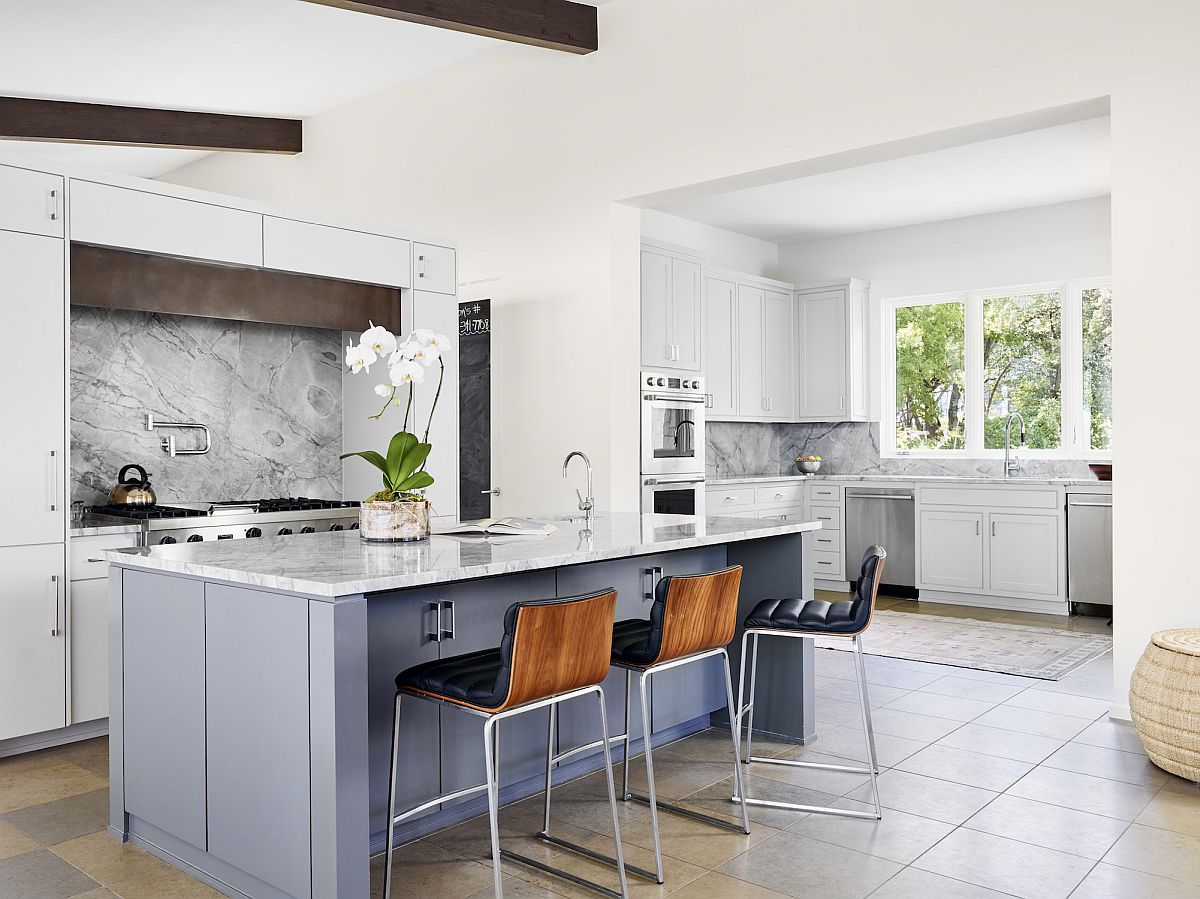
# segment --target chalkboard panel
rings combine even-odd
[[[460,425],[460,516],[467,520],[491,516],[491,495],[483,491],[491,490],[491,332],[490,299],[459,303]]]

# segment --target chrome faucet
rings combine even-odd
[[[1011,478],[1015,472],[1019,474],[1022,468],[1019,456],[1011,453],[1011,444],[1010,433],[1013,420],[1016,419],[1020,421],[1020,446],[1025,446],[1026,438],[1026,423],[1020,412],[1013,412],[1006,418],[1004,436],[1005,453],[1004,468],[1004,478]]]
[[[576,488],[576,492],[579,499],[578,508],[588,519],[592,518],[594,511],[594,500],[592,480],[592,466],[587,455],[580,451],[572,451],[563,462],[562,475],[564,479],[568,476],[569,465],[573,458],[578,457],[582,459],[586,467],[587,477],[587,495],[585,496]]]

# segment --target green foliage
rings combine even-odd
[[[1084,409],[1090,424],[1090,447],[1094,449],[1111,449],[1112,391],[1112,328],[1111,287],[1087,289],[1083,291]]]
[[[429,443],[420,441],[415,435],[406,431],[400,431],[394,435],[390,441],[386,457],[370,450],[343,454],[342,459],[354,456],[362,458],[382,472],[384,489],[372,495],[368,501],[420,500],[422,496],[413,492],[431,486],[434,482],[434,477],[422,469],[432,448]]]
[[[962,449],[965,444],[964,417],[964,360],[965,310],[962,303],[950,302],[896,309],[896,444],[898,449]]]
[[[984,371],[984,446],[989,449],[1004,448],[1004,421],[1011,412],[1020,412],[1026,420],[1026,445],[1035,448],[1058,448],[1061,444],[1062,361],[1061,352],[1062,305],[1060,293],[1053,292],[989,298],[984,301],[983,367]]]

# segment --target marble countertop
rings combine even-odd
[[[793,482],[808,480],[859,482],[922,482],[971,485],[978,484],[1002,484],[1018,486],[1087,486],[1111,489],[1111,481],[1100,481],[1094,478],[1047,478],[1025,477],[1010,478],[978,476],[934,475],[833,474],[829,475],[763,474],[707,479],[706,486],[718,486],[751,483],[784,481]]]
[[[398,589],[684,549],[817,530],[819,522],[783,522],[749,518],[672,516],[613,513],[596,515],[589,537],[580,524],[563,520],[562,516],[531,516],[534,520],[553,521],[559,530],[547,536],[522,539],[436,536],[414,544],[371,544],[361,541],[357,531],[325,532],[316,534],[119,549],[102,553],[109,562],[120,566],[179,574],[329,598]]]
[[[86,513],[81,520],[69,522],[68,536],[74,538],[80,537],[131,534],[137,534],[141,532],[142,528],[141,524],[136,522],[120,523],[114,523],[106,519],[96,519]]]

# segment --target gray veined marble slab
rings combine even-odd
[[[438,536],[413,544],[367,544],[354,531],[119,549],[102,554],[115,565],[175,573],[234,583],[330,598],[493,576],[818,530],[819,522],[783,522],[746,518],[672,516],[613,513],[596,515],[590,537],[580,530],[581,525],[559,521],[557,531],[545,537],[490,542],[483,538]],[[557,516],[532,516],[548,522]]]
[[[81,521],[71,523],[68,532],[68,536],[73,538],[93,536],[102,536],[128,534],[139,534],[142,528],[140,523],[133,522],[121,524],[97,522],[85,516]]]

